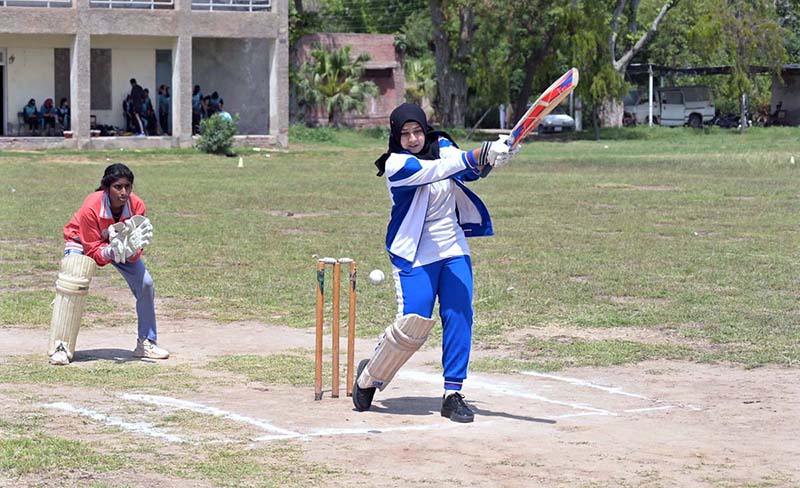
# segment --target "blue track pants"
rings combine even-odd
[[[473,280],[470,256],[459,256],[441,260],[421,267],[413,268],[407,272],[394,268],[394,277],[398,303],[398,316],[414,313],[430,319],[438,296],[440,316],[443,328],[443,341],[442,360],[445,388],[449,390],[460,390],[466,377],[471,349],[473,314],[472,302],[473,294]]]

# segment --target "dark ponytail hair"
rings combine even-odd
[[[128,179],[132,186],[134,182],[134,174],[127,166],[121,163],[114,163],[106,167],[102,180],[101,178],[100,186],[95,191],[104,190],[102,191],[107,191],[113,183],[122,178]]]

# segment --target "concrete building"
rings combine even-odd
[[[297,42],[295,63],[300,66],[309,58],[311,49],[318,44],[331,50],[340,49],[345,46],[350,46],[352,58],[366,52],[371,59],[366,63],[363,78],[372,81],[377,85],[379,92],[378,97],[368,99],[365,113],[352,113],[345,116],[345,123],[353,127],[362,128],[388,125],[389,115],[394,108],[405,101],[405,81],[402,56],[394,48],[394,36],[381,34],[335,33],[315,33],[304,36]],[[327,113],[323,110],[317,110],[311,115],[318,124],[327,124]]]
[[[229,113],[240,115],[239,132],[245,140],[255,140],[257,144],[287,146],[288,140],[288,0],[0,0],[0,148],[21,147],[35,148],[48,147],[98,148],[115,147],[188,147],[192,145],[192,88],[199,84],[204,95],[219,92]],[[140,137],[98,137],[93,125],[124,127],[123,101],[131,89],[130,78],[149,90],[153,105],[157,104],[158,87],[163,84],[171,87],[171,135]],[[30,98],[36,99],[37,108],[49,97],[57,104],[62,97],[70,102],[72,137],[28,137],[19,113]]]

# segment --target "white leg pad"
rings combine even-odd
[[[96,264],[93,259],[83,255],[70,255],[63,258],[56,283],[56,295],[54,303],[48,350],[48,355],[52,355],[60,344],[66,348],[69,359],[73,357],[82,316],[84,312],[90,283],[96,269]]]
[[[358,379],[358,387],[363,388],[370,388],[375,387],[383,391],[397,372],[407,361],[426,341],[435,321],[415,314],[410,314],[401,317],[386,328],[378,344],[372,357]]]

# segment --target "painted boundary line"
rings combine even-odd
[[[582,411],[579,415],[592,415],[617,416],[618,414],[607,410],[583,404],[573,403],[552,399],[533,393],[526,391],[518,385],[509,383],[485,380],[479,377],[471,376],[468,383],[470,388],[476,388],[504,395],[518,397],[556,405],[568,407],[572,409]],[[400,370],[397,374],[398,377],[409,380],[421,382],[440,384],[442,383],[442,379],[441,375],[411,370],[407,371]]]
[[[97,412],[88,408],[77,407],[65,402],[58,402],[54,403],[46,404],[41,405],[46,408],[60,410],[91,418],[96,421],[128,431],[162,439],[168,442],[177,443],[192,443],[189,440],[177,435],[166,433],[146,422],[128,422],[118,418]]]
[[[581,403],[575,403],[552,399],[527,391],[522,385],[485,379],[477,376],[469,376],[469,387],[489,391],[493,393],[527,399],[567,407],[579,412],[555,416],[552,418],[565,418],[596,415],[607,416],[618,416],[624,413],[639,413],[676,408],[684,408],[699,412],[702,408],[687,404],[683,404],[676,402],[667,402],[642,395],[625,391],[620,387],[607,386],[580,379],[530,371],[522,371],[523,375],[564,382],[575,386],[600,390],[612,395],[620,395],[656,404],[658,406],[629,409],[624,410],[619,413]],[[441,384],[442,379],[440,375],[411,370],[400,370],[396,375],[408,380],[429,383]]]
[[[394,427],[334,428],[320,429],[305,433],[280,428],[264,420],[250,417],[194,402],[162,396],[123,393],[119,396],[125,400],[141,402],[163,407],[188,410],[194,412],[228,419],[237,422],[251,425],[269,433],[252,439],[254,442],[291,439],[308,440],[315,437],[343,435],[358,435],[391,432],[398,432],[431,430],[456,427],[452,425],[431,425]]]
[[[250,439],[255,442],[292,439],[309,440],[316,437],[436,430],[456,427],[452,423],[395,427],[325,428],[303,433],[278,427],[266,420],[250,417],[199,403],[170,397],[133,393],[121,393],[118,398],[128,401],[146,403],[168,409],[186,410],[251,426],[266,434]],[[575,412],[551,417],[555,419],[588,416],[615,416],[680,408],[685,408],[698,411],[703,409],[687,404],[665,404],[660,400],[625,391],[620,387],[606,386],[585,380],[523,370],[523,375],[564,382],[575,386],[599,390],[612,395],[619,395],[661,405],[627,409],[619,413],[585,404],[552,399],[527,391],[519,384],[495,381],[472,376],[469,382],[470,387],[501,395],[516,397],[569,408]],[[64,401],[41,405],[45,408],[65,411],[87,417],[101,423],[128,431],[162,439],[174,443],[204,444],[234,442],[230,440],[218,440],[198,442],[159,429],[146,422],[130,422],[86,408],[74,406]],[[441,375],[411,370],[400,370],[398,376],[407,380],[423,383],[441,384]],[[490,425],[494,421],[485,421],[478,425]]]
[[[655,403],[664,403],[664,401],[624,391],[621,387],[610,387],[584,380],[531,371],[522,371],[521,374],[531,376],[566,382],[578,386],[597,389],[604,391],[610,394],[621,395],[636,398]],[[648,408],[624,410],[624,412],[631,413],[672,408],[685,408],[694,411],[700,411],[704,409],[693,405],[676,402],[669,402],[670,405]]]

